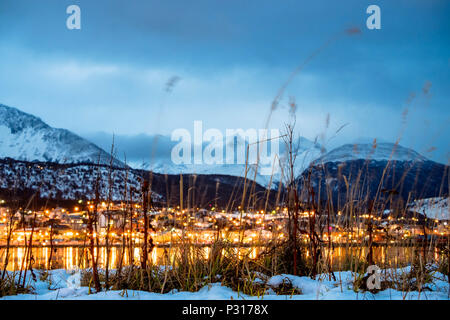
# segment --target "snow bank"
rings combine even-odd
[[[206,286],[197,292],[179,292],[175,291],[165,294],[131,290],[116,290],[98,293],[89,294],[89,288],[80,286],[80,277],[78,273],[72,271],[58,270],[53,270],[45,280],[40,280],[40,274],[36,273],[38,279],[34,280],[28,277],[28,281],[33,293],[2,297],[0,300],[231,300],[255,300],[259,299],[268,300],[418,300],[449,300],[449,285],[444,275],[435,272],[433,283],[427,286],[433,291],[413,292],[407,293],[391,289],[384,290],[375,294],[368,292],[355,292],[352,285],[355,274],[349,271],[335,273],[336,281],[329,279],[328,275],[319,275],[316,280],[309,278],[283,274],[275,276],[267,280],[267,286],[276,287],[286,281],[290,282],[292,286],[300,290],[302,294],[288,295],[276,295],[273,290],[269,290],[267,294],[260,298],[241,294],[217,283]],[[395,272],[407,272],[409,269],[399,269]]]

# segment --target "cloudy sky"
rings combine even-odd
[[[274,97],[296,67],[306,62],[303,69],[287,86],[279,106],[271,116],[270,127],[280,129],[289,118],[287,105],[291,96],[297,103],[297,128],[300,134],[310,139],[325,133],[328,148],[347,142],[362,141],[375,137],[387,141],[394,141],[401,136],[401,144],[410,147],[435,160],[447,162],[449,157],[450,115],[450,2],[442,0],[368,1],[361,0],[345,1],[250,0],[246,1],[192,0],[139,1],[97,0],[1,0],[0,5],[0,102],[39,116],[51,126],[65,128],[97,142],[112,134],[127,136],[131,144],[155,133],[169,135],[175,128],[185,128],[192,131],[194,120],[203,120],[204,128],[264,128]],[[66,7],[75,3],[81,7],[81,30],[67,30],[66,25]],[[372,3],[381,7],[381,30],[367,30],[366,25],[366,9]],[[362,32],[350,35],[344,31],[350,28],[359,28]],[[170,90],[166,90],[168,81],[175,78],[179,79]],[[348,124],[336,137],[330,140],[336,130],[344,124]],[[330,118],[329,128],[325,129],[327,114]]]

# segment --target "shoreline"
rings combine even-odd
[[[372,246],[375,247],[412,247],[423,248],[423,244],[419,243],[412,243],[410,244],[398,242],[399,243],[373,243]],[[89,248],[89,244],[77,243],[67,243],[63,244],[54,244],[52,247],[55,248],[84,248],[82,247]],[[353,244],[349,243],[333,243],[332,246],[334,248],[352,247],[357,248],[361,248],[368,247],[368,244],[364,243]],[[262,247],[266,247],[268,245],[260,244],[247,244],[243,243],[239,244],[230,243],[225,245],[229,247],[242,248]],[[182,243],[174,243],[170,244],[158,244],[153,247],[157,248],[161,248],[180,247],[186,244]],[[206,243],[203,244],[199,243],[191,243],[188,245],[195,247],[209,247],[213,245],[213,243],[208,244]],[[27,248],[30,246],[14,244],[9,246],[11,248]],[[35,248],[51,248],[50,245],[36,245],[34,244],[30,247]],[[124,245],[120,244],[110,244],[109,247],[121,248]],[[6,249],[8,245],[4,244],[0,244],[0,249]],[[101,244],[97,246],[104,249],[106,246],[105,244]],[[137,248],[141,247],[141,244],[136,244],[132,247]],[[298,246],[301,247],[309,247],[305,243]],[[434,248],[439,246],[441,244],[437,243],[432,246]],[[323,244],[322,247],[328,247],[328,244]],[[124,248],[128,248],[127,244]]]

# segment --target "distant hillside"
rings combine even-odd
[[[404,202],[413,200],[447,195],[449,191],[448,180],[449,173],[448,166],[429,160],[411,149],[390,143],[382,143],[374,147],[368,144],[345,145],[329,152],[315,161],[299,178],[302,186],[306,183],[309,175],[316,194],[323,200],[328,199],[330,193],[335,205],[343,205],[351,200],[375,199],[379,200],[396,199]]]

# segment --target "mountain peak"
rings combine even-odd
[[[314,163],[341,162],[356,160],[365,160],[386,161],[390,160],[397,161],[426,161],[426,158],[413,150],[402,146],[398,144],[384,142],[375,144],[371,143],[350,144],[346,144],[332,150],[323,156],[317,159]]]
[[[48,128],[50,127],[39,118],[30,114],[20,111],[19,109],[0,104],[0,125],[3,125],[11,129],[12,133],[14,134],[23,130],[27,128],[33,128],[37,129]]]
[[[110,155],[100,148],[75,134],[67,130],[53,128],[48,125],[39,118],[21,111],[15,108],[0,104],[0,158],[10,158],[18,160],[31,161],[44,161],[62,163],[82,163],[80,162],[92,163],[109,164],[110,160]],[[114,158],[113,165],[123,167],[123,163]]]

